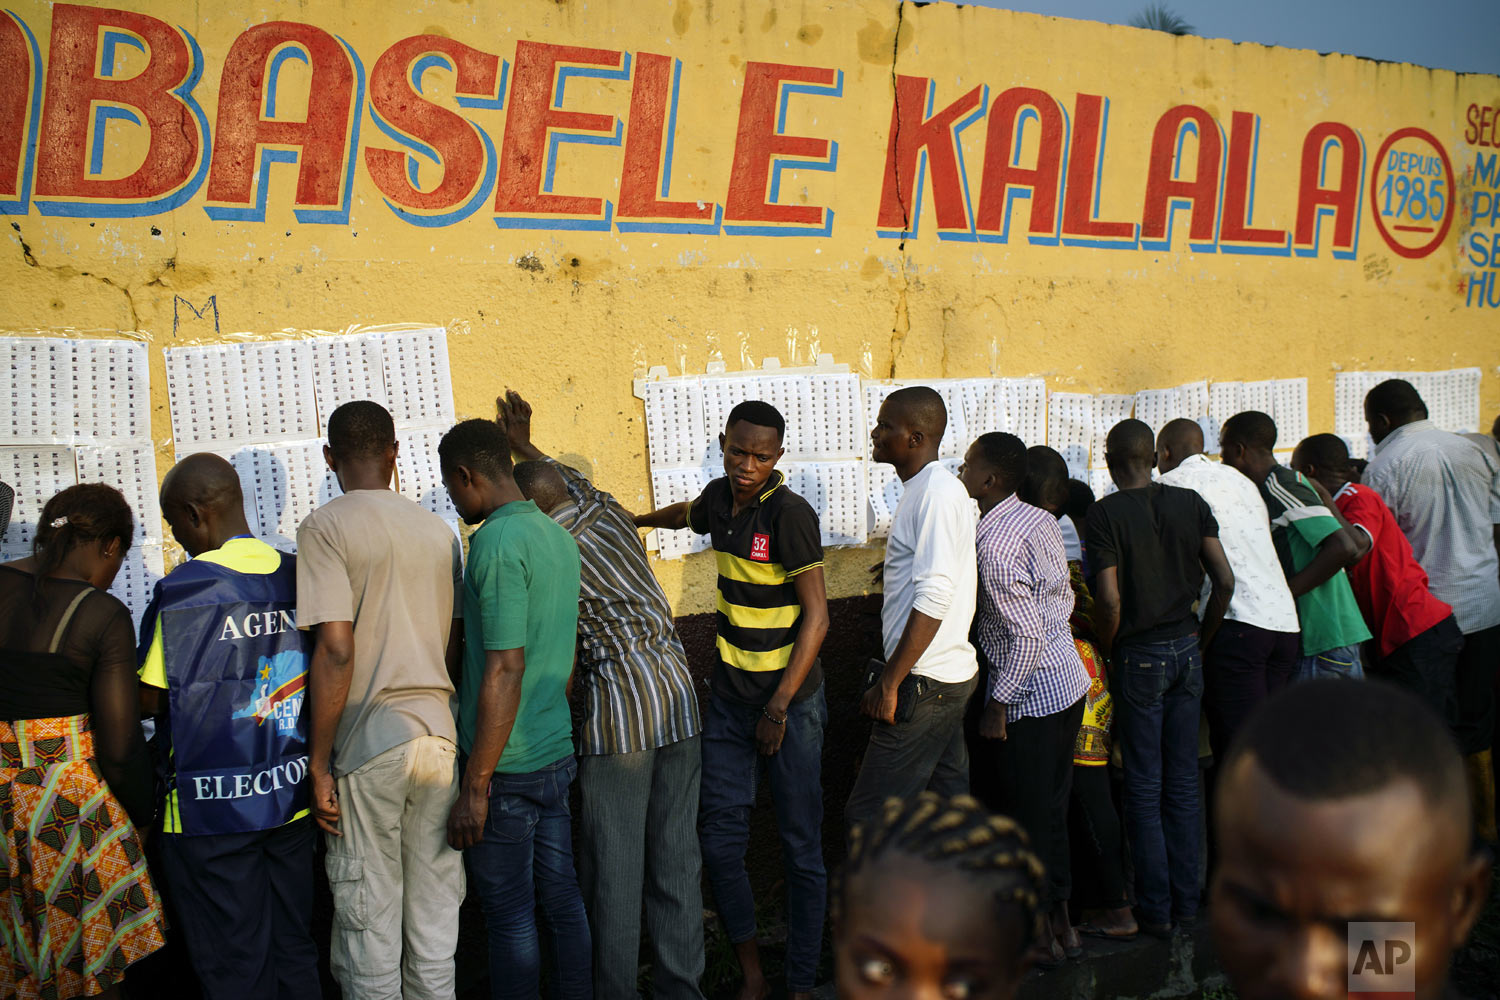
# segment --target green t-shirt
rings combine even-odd
[[[516,501],[497,508],[471,536],[464,585],[465,655],[459,695],[458,737],[463,752],[470,753],[475,741],[477,705],[485,668],[485,652],[525,647],[525,669],[517,718],[496,768],[497,773],[524,774],[554,763],[572,752],[571,717],[564,690],[573,667],[580,586],[580,562],[577,546],[571,535],[538,509],[533,501]]]
[[[1299,473],[1277,464],[1260,487],[1271,521],[1273,542],[1288,578],[1305,568],[1316,556],[1321,542],[1341,529],[1339,522]],[[1296,599],[1301,629],[1303,655],[1310,656],[1333,649],[1356,645],[1371,638],[1344,570],[1340,570],[1326,581]]]

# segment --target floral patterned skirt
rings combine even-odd
[[[87,715],[0,723],[0,832],[4,838],[4,867],[0,874],[0,999],[90,997],[122,981],[126,967],[164,945],[165,923],[136,830],[100,776],[94,761],[94,742]]]

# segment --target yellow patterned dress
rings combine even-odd
[[[161,905],[152,887],[140,839],[125,810],[101,776],[89,714],[60,717],[0,720],[0,833],[4,838],[4,863],[0,881],[0,1000],[47,1000],[95,995],[121,982],[127,967],[165,944]],[[69,607],[46,653],[0,648],[0,658],[11,681],[17,668],[48,669],[60,679],[68,675],[57,646],[85,592]]]
[[[1111,748],[1112,698],[1108,689],[1105,667],[1093,642],[1093,599],[1083,578],[1080,563],[1070,562],[1070,572],[1074,595],[1074,611],[1070,621],[1077,651],[1090,677],[1090,687],[1086,693],[1083,720],[1075,743],[1074,764],[1082,766],[1106,766],[1110,760]]]

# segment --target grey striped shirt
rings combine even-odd
[[[586,755],[625,753],[653,749],[692,737],[700,731],[699,707],[682,644],[676,633],[669,604],[647,561],[646,551],[630,514],[609,494],[598,489],[575,469],[548,458],[564,479],[573,502],[556,507],[549,515],[575,537],[582,558],[577,682],[586,700],[578,753]]]

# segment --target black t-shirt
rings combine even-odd
[[[1192,607],[1200,594],[1204,573],[1200,558],[1203,537],[1218,537],[1219,528],[1207,503],[1193,490],[1153,482],[1145,487],[1120,491],[1102,498],[1090,507],[1086,521],[1086,544],[1092,574],[1116,566],[1121,600],[1121,618],[1115,644],[1131,640],[1143,642],[1177,638],[1194,633],[1199,625]]]
[[[824,564],[818,515],[805,500],[785,487],[785,475],[777,470],[772,475],[757,498],[737,515],[733,514],[733,493],[727,476],[712,481],[690,507],[687,521],[692,531],[710,534],[717,566],[717,662],[711,684],[715,695],[751,705],[765,705],[781,682],[804,617],[796,591],[795,576]],[[816,661],[793,700],[798,702],[814,693],[822,681],[821,665]]]

